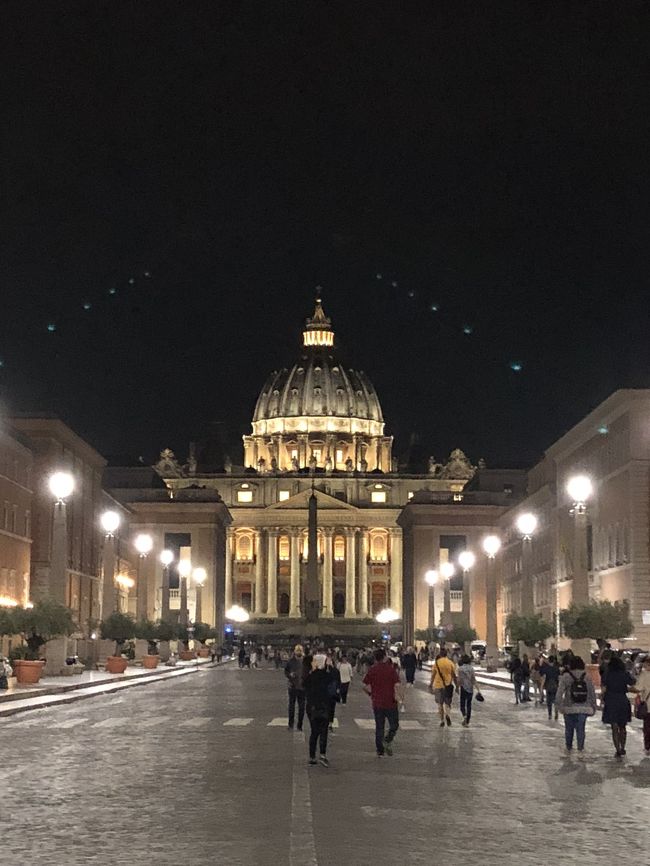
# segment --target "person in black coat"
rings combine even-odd
[[[326,756],[328,740],[328,728],[330,716],[330,708],[332,684],[334,680],[331,668],[326,668],[326,655],[317,653],[312,660],[312,669],[305,680],[306,713],[310,723],[311,731],[309,742],[309,763],[314,766],[317,762],[316,757],[316,746],[320,741],[320,764],[328,768],[329,764]]]

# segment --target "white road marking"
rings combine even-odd
[[[361,728],[367,730],[375,730],[375,721],[372,719],[358,719],[358,718],[354,720],[357,725]]]
[[[266,726],[282,726],[287,727],[288,723],[287,717],[274,717]]]
[[[291,817],[289,847],[289,866],[318,866],[313,826],[312,809],[309,776],[306,759],[303,736],[293,738],[293,763]],[[328,773],[327,769],[320,767],[312,767],[308,769]],[[280,720],[286,724],[286,719]]]
[[[78,726],[90,721],[86,718],[73,718],[67,720],[56,723],[51,726],[51,729],[59,730],[60,729],[71,729]]]
[[[156,716],[155,718],[143,719],[134,721],[134,727],[138,730],[162,726],[169,721],[170,717],[168,716]]]
[[[95,723],[92,727],[95,728],[109,728],[113,727],[117,728],[121,726],[130,724],[132,721],[132,717],[115,717],[111,718],[107,718]]]
[[[223,726],[247,726],[253,722],[253,718],[233,718],[223,723]]]
[[[193,718],[187,719],[179,723],[177,727],[188,727],[197,728],[205,726],[216,721],[211,717],[197,717]]]
[[[401,720],[399,723],[400,729],[407,730],[421,730],[424,728],[419,721],[415,720]]]

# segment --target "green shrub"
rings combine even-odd
[[[103,620],[100,625],[100,633],[102,638],[115,641],[115,656],[121,655],[122,648],[125,642],[134,637],[136,626],[134,619],[130,614],[115,611]]]

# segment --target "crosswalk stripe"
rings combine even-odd
[[[253,722],[253,718],[232,718],[222,724],[225,726],[246,726]]]
[[[409,730],[422,730],[423,728],[422,724],[416,720],[400,720],[399,725],[400,729]]]
[[[266,726],[287,726],[288,722],[287,717],[274,717]]]
[[[211,717],[197,717],[195,718],[187,719],[179,723],[178,727],[188,727],[197,728],[205,726],[216,721]]]
[[[117,728],[122,725],[130,724],[132,720],[131,717],[114,717],[110,718],[107,718],[95,723],[92,727],[95,728],[108,728],[113,727]]]
[[[368,730],[374,730],[375,726],[374,720],[370,719],[354,719],[355,722],[360,728]]]
[[[165,725],[169,721],[170,717],[168,716],[157,716],[157,717],[149,719],[138,720],[134,722],[135,727],[140,730],[140,729],[144,729],[157,727]]]
[[[50,727],[53,729],[58,730],[64,729],[63,730],[71,729],[80,725],[87,723],[89,720],[86,718],[74,718],[56,723]]]

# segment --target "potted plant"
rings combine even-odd
[[[179,658],[184,661],[196,659],[196,653],[189,648],[189,641],[190,637],[189,633],[192,627],[178,623],[176,630],[176,637],[179,643]]]
[[[194,625],[194,629],[193,636],[201,645],[198,651],[198,656],[202,658],[206,658],[210,656],[210,651],[205,642],[212,636],[212,630],[207,623],[197,622]]]
[[[561,611],[560,616],[563,633],[574,641],[595,640],[599,646],[605,646],[608,639],[619,639],[629,636],[633,630],[633,626],[629,612],[629,605],[627,601],[613,603],[607,600],[600,601],[592,600],[585,604],[572,603],[568,608]],[[596,687],[600,686],[599,664],[590,664],[591,660],[588,656],[585,660],[587,673]]]
[[[18,684],[36,684],[40,679],[45,662],[41,655],[41,651],[48,641],[57,638],[66,637],[74,633],[77,629],[70,610],[67,606],[50,599],[45,599],[28,608],[17,607],[10,613],[14,633],[22,635],[24,643],[12,649],[10,655]]]
[[[518,645],[522,644],[526,647],[534,648],[538,644],[543,642],[554,634],[555,629],[553,624],[545,620],[538,614],[528,616],[511,613],[508,617],[506,623],[506,630],[512,643]]]
[[[127,659],[122,656],[123,644],[134,636],[136,624],[133,618],[130,614],[114,611],[100,623],[100,633],[102,638],[115,641],[115,654],[106,658],[106,671],[110,673],[124,673],[127,666]]]
[[[146,640],[148,644],[148,650],[146,655],[142,659],[143,667],[149,669],[155,669],[158,665],[160,658],[158,653],[159,627],[157,623],[148,619],[142,619],[135,623],[135,639]]]

